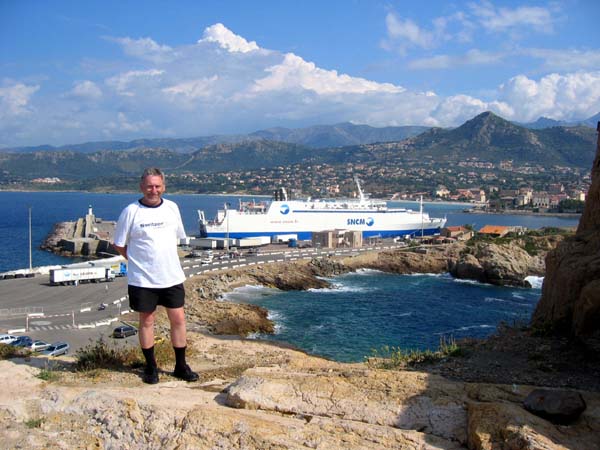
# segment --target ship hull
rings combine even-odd
[[[330,210],[321,204],[273,201],[265,213],[254,214],[231,209],[219,212],[217,220],[211,223],[201,224],[201,234],[209,237],[226,238],[242,238],[260,236],[272,236],[286,234],[295,234],[301,240],[311,239],[314,232],[337,229],[361,231],[364,238],[375,237],[402,237],[438,234],[447,220],[440,218],[429,218],[428,214],[410,210],[381,208],[371,209],[346,209],[332,206]]]

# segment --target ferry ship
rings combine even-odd
[[[370,199],[362,190],[359,181],[355,179],[359,194],[357,199],[305,200],[289,200],[285,188],[278,189],[270,202],[240,201],[238,208],[228,208],[226,204],[223,209],[218,210],[214,220],[207,220],[204,211],[198,210],[199,220],[200,236],[220,238],[242,238],[263,236],[295,235],[298,240],[311,240],[313,232],[328,230],[360,230],[364,238],[375,237],[398,237],[407,238],[411,237],[438,234],[446,222],[446,218],[431,218],[423,209],[422,200],[418,212],[410,209],[388,207],[386,201]]]

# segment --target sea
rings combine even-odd
[[[267,308],[277,327],[273,335],[253,335],[254,338],[271,340],[288,344],[310,353],[339,361],[357,362],[387,348],[416,349],[436,349],[441,341],[471,337],[484,337],[494,332],[500,323],[516,324],[528,321],[541,294],[542,278],[531,278],[532,289],[492,286],[470,281],[456,280],[446,274],[397,275],[368,270],[363,270],[330,279],[331,288],[296,292],[285,292],[263,287],[242,287],[226,295],[224,300],[256,304]],[[33,267],[73,263],[76,259],[61,257],[38,248],[57,222],[72,221],[84,216],[91,207],[96,217],[106,220],[116,220],[121,210],[141,195],[135,193],[125,194],[69,192],[4,192],[0,193],[0,273],[29,267],[29,225],[31,221],[31,263]],[[489,225],[517,225],[533,229],[544,227],[575,227],[579,218],[547,216],[467,213],[465,204],[425,203],[423,208],[433,217],[447,217],[447,225],[471,225],[476,229]],[[180,194],[164,196],[179,204],[187,235],[198,234],[198,210],[204,210],[209,218],[226,203],[236,205],[240,199],[245,201],[259,197]],[[417,202],[389,202],[390,206],[419,209]]]

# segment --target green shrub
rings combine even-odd
[[[123,348],[118,348],[114,343],[107,343],[102,337],[95,342],[81,349],[76,352],[76,368],[78,371],[89,372],[99,369],[114,369],[118,370],[135,367],[140,367],[144,365],[145,361],[139,345]],[[159,366],[166,366],[174,364],[174,351],[167,340],[155,344],[155,358]]]
[[[32,429],[33,428],[40,428],[45,421],[45,419],[43,418],[38,418],[34,419],[30,419],[24,422],[27,427],[28,428]]]
[[[58,380],[60,378],[60,374],[50,366],[49,367],[47,362],[46,367],[39,370],[41,371],[35,376],[38,378],[44,381],[51,382]]]
[[[438,349],[436,351],[428,350],[420,350],[412,349],[404,350],[398,347],[383,346],[380,350],[376,349],[372,350],[371,356],[366,358],[369,365],[376,368],[389,369],[399,369],[423,363],[432,363],[448,357],[458,357],[462,355],[462,350],[452,337],[448,342],[445,337],[441,337]]]

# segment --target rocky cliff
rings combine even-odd
[[[0,396],[0,440],[2,448],[53,449],[240,449],[251,450],[320,449],[325,450],[432,449],[599,449],[600,419],[600,396],[599,392],[579,391],[588,408],[570,425],[556,425],[529,412],[523,406],[523,401],[535,389],[531,386],[511,384],[465,383],[422,372],[375,369],[362,364],[343,364],[312,357],[293,350],[251,340],[223,339],[189,333],[189,363],[202,374],[198,383],[184,383],[161,371],[159,385],[148,386],[141,382],[141,369],[76,371],[71,357],[60,357],[51,361],[38,357],[0,361],[4,381]]]
[[[542,290],[542,296],[532,317],[532,324],[536,327],[572,335],[600,350],[600,138],[599,136],[596,155],[591,171],[592,181],[585,204],[585,208],[575,235],[571,238],[566,239],[553,251],[549,253],[546,259],[546,275]]]

